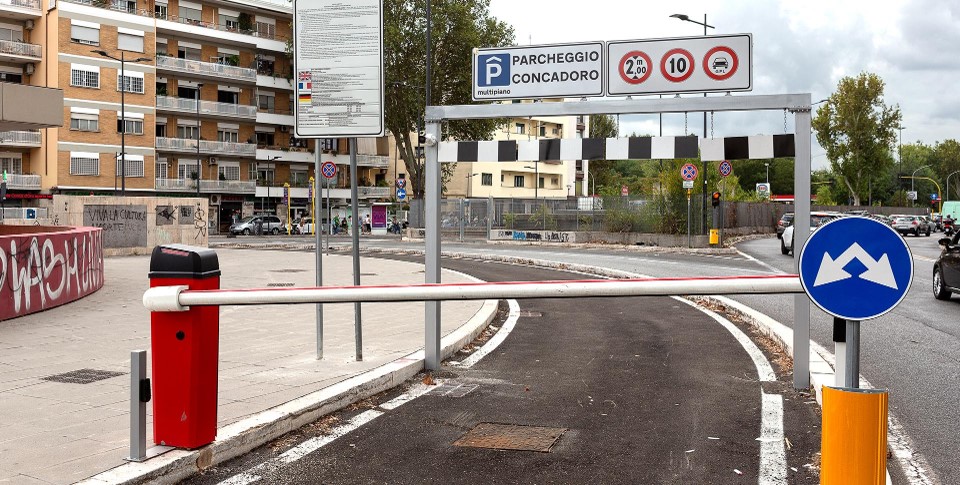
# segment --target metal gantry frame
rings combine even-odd
[[[441,283],[440,256],[441,252],[440,205],[442,184],[438,154],[441,137],[441,125],[444,121],[501,118],[517,118],[537,116],[557,116],[684,113],[688,112],[757,111],[787,110],[795,114],[795,168],[794,201],[795,247],[803,247],[810,233],[811,115],[811,94],[796,94],[729,96],[697,98],[666,98],[607,100],[586,100],[570,102],[439,106],[427,106],[425,112],[425,131],[428,142],[426,149],[425,223],[426,237],[425,284]],[[794,305],[793,343],[794,371],[794,388],[809,389],[810,315],[810,301],[805,294],[796,294]],[[426,301],[425,306],[425,367],[430,370],[440,370],[440,301]],[[799,271],[799,251],[794,251],[795,270]]]

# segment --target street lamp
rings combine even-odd
[[[265,180],[266,184],[267,192],[266,199],[270,199],[270,191],[271,185],[273,181],[272,180],[268,181]],[[280,156],[273,156],[273,157],[266,159],[265,162],[272,162],[281,158]],[[261,202],[261,212],[265,212],[265,202]]]
[[[958,173],[960,173],[960,170],[951,173],[947,175],[946,181],[945,200],[949,200],[950,177]]]
[[[902,132],[905,127],[901,125],[897,127],[899,132],[898,153],[898,177],[902,177]],[[899,184],[902,191],[902,179]]]
[[[120,75],[118,77],[118,88],[121,92],[121,112],[119,125],[121,128],[121,154],[120,158],[121,178],[121,195],[125,197],[125,133],[127,127],[125,121],[125,92],[129,89],[128,82],[124,79],[129,79],[125,74],[125,55],[124,50],[120,52],[120,59],[112,56],[103,50],[94,50],[92,52],[121,63]],[[130,61],[132,62],[147,62],[152,60],[150,58],[140,57]]]
[[[708,182],[707,171],[707,163],[703,160],[702,165],[703,180],[704,188],[702,196],[702,228],[704,233],[706,232],[707,206],[707,192],[706,187]],[[673,14],[669,17],[703,26],[704,30],[703,35],[706,36],[708,28],[715,29],[714,26],[707,24],[707,15],[704,13],[704,20],[702,23],[691,19],[688,15],[682,14]],[[706,139],[707,135],[707,114],[705,110],[703,113],[703,138]],[[707,92],[702,95],[707,98]]]
[[[201,165],[200,145],[201,133],[200,106],[200,95],[203,84],[198,82],[196,92],[196,107],[197,129],[197,177],[196,181],[197,189],[196,191],[198,199],[200,196]]]
[[[535,200],[538,200],[539,175],[538,168],[538,161],[535,161],[535,166],[524,166],[523,168],[535,170],[535,179],[534,183],[535,193]]]
[[[929,165],[924,165],[914,170],[911,176],[911,192],[915,192],[914,185],[914,181],[915,179],[913,178],[916,174],[919,171],[925,168],[929,167]],[[914,199],[914,204],[916,201],[916,199]]]

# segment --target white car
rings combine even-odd
[[[831,212],[811,212],[810,221],[811,233],[825,223],[843,216],[842,214]],[[794,246],[794,234],[795,226],[792,224],[783,230],[785,231],[780,239],[781,245],[781,254],[787,255],[793,252]]]

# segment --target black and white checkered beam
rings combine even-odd
[[[580,160],[629,160],[652,159],[676,159],[699,158],[697,136],[682,136],[680,137],[642,137],[591,139],[549,139],[525,141],[506,140],[500,141],[456,142],[440,142],[438,158],[439,162],[510,162]]]
[[[738,160],[743,159],[765,159],[795,156],[795,148],[794,135],[789,134],[781,135],[765,135],[708,139],[701,140],[701,160],[706,161]]]

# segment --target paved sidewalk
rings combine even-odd
[[[0,323],[0,458],[0,483],[72,483],[125,464],[129,443],[129,351],[149,348],[149,315],[140,302],[147,285],[149,257],[121,257],[105,259],[105,286],[98,292],[72,304]],[[353,304],[326,305],[324,312],[324,360],[316,361],[315,321],[313,305],[221,308],[218,429],[323,389],[374,368],[400,359],[423,347],[423,303],[382,303],[363,305],[363,362],[355,362]],[[314,256],[310,252],[219,249],[223,288],[264,287],[272,283],[314,286]],[[418,264],[364,257],[361,262],[362,284],[406,284],[423,282],[423,266]],[[445,336],[492,307],[481,301],[444,302],[442,331]],[[324,257],[324,284],[340,286],[352,285],[352,262],[349,254]],[[52,382],[42,378],[83,368],[117,372],[123,374],[87,384]],[[445,272],[443,282],[469,281],[465,275]],[[152,446],[152,424],[148,405],[148,446]]]

